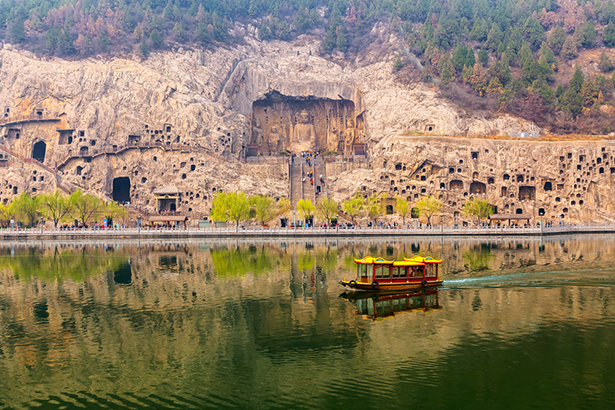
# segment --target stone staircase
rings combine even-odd
[[[304,197],[304,185],[302,181],[303,164],[300,159],[295,159],[294,163],[290,164],[290,204],[293,210],[296,206],[297,202]]]
[[[326,179],[326,166],[323,158],[319,156],[313,160],[314,180],[314,186],[313,188],[315,197],[314,204],[329,196],[328,195],[328,187]],[[324,187],[320,181],[320,174],[325,182]],[[319,191],[318,195],[315,194]]]
[[[56,170],[34,159],[30,158],[25,158],[16,152],[7,147],[3,145],[0,145],[0,150],[6,153],[11,155],[15,160],[23,163],[32,165],[48,172],[54,175],[57,188],[70,195],[74,190],[64,184],[62,181],[60,173]]]

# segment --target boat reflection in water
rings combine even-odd
[[[436,310],[441,310],[442,308],[439,304],[439,289],[426,289],[410,292],[394,293],[356,292],[342,293],[341,297],[350,302],[356,304],[357,311],[356,315],[362,315],[364,319],[380,320],[389,317],[393,317],[397,314],[401,313],[410,312],[430,314]]]

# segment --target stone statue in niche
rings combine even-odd
[[[274,155],[283,149],[282,142],[282,137],[278,131],[278,126],[273,125],[270,132],[268,136],[269,146],[269,153]]]
[[[262,130],[260,121],[258,118],[254,118],[254,121],[252,129],[252,137],[251,144],[253,145],[257,145],[260,150],[262,146],[264,141],[264,134]]]
[[[292,138],[292,149],[299,152],[306,151],[310,151],[315,149],[316,141],[316,133],[314,125],[311,123],[310,116],[307,111],[303,110],[299,115],[299,120],[295,126],[294,126]]]
[[[353,147],[356,137],[356,132],[353,118],[352,120],[350,117],[347,121],[347,126],[344,137],[344,155],[352,155]]]

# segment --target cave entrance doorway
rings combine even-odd
[[[175,213],[177,210],[178,201],[180,197],[180,193],[178,189],[174,186],[157,188],[154,192],[155,199],[157,200],[157,209],[160,214],[165,215],[163,214]]]
[[[129,177],[117,177],[119,178],[114,178],[113,183],[113,193],[112,191],[113,200],[120,203],[130,202],[130,187],[131,185]]]
[[[34,144],[32,152],[32,158],[36,160],[41,163],[43,163],[45,158],[46,150],[46,143],[42,141],[38,141],[38,142]]]

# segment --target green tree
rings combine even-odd
[[[488,86],[487,85],[486,93],[491,94],[500,94],[503,90],[503,86],[498,77],[493,76],[491,79]]]
[[[147,41],[145,38],[142,38],[139,44],[139,50],[144,57],[147,58],[148,58],[151,50]]]
[[[112,202],[105,204],[99,212],[107,221],[107,226],[112,227],[115,220],[123,222],[127,220],[129,216],[128,212],[124,206],[120,205],[116,202]]]
[[[608,25],[605,28],[603,32],[603,36],[602,36],[604,44],[608,47],[615,47],[615,23],[612,22],[614,21],[609,21]]]
[[[431,217],[442,210],[442,201],[436,198],[431,195],[420,200],[416,203],[416,207],[420,218],[427,218],[427,224],[431,226]]]
[[[331,223],[331,219],[338,214],[338,205],[336,201],[330,198],[325,198],[316,204],[316,215],[320,218],[325,221],[329,224]]]
[[[181,43],[186,41],[187,34],[181,22],[177,22],[174,26],[173,30],[175,37],[176,41],[180,42]]]
[[[337,40],[336,33],[334,29],[329,28],[326,33],[324,39],[322,43],[323,51],[324,49],[325,53],[329,54],[335,49]]]
[[[466,59],[464,65],[468,67],[474,67],[475,63],[476,65],[476,60],[475,56],[474,51],[473,49],[469,48],[466,55]]]
[[[489,29],[489,25],[485,19],[480,18],[475,20],[474,25],[470,33],[470,38],[473,40],[481,43],[486,40],[488,35]]]
[[[477,62],[473,67],[472,74],[469,78],[469,82],[472,87],[480,96],[484,96],[489,82],[487,74],[481,64]]]
[[[108,32],[106,28],[103,28],[100,33],[97,40],[99,49],[103,52],[107,52],[111,43],[109,37]]]
[[[493,23],[487,37],[487,40],[484,45],[487,49],[493,52],[496,52],[500,46],[504,37],[502,31],[497,23]]]
[[[65,27],[62,31],[59,40],[58,45],[60,52],[64,55],[71,55],[75,53],[74,43],[74,39],[68,27]]]
[[[30,226],[35,225],[38,221],[41,214],[41,209],[39,197],[33,197],[28,193],[24,192],[14,199],[14,208],[16,216]]]
[[[357,192],[353,198],[349,200],[344,201],[342,204],[342,208],[345,213],[351,218],[354,224],[356,224],[356,219],[364,208],[364,200],[362,196]]]
[[[550,49],[557,55],[561,52],[563,46],[567,39],[567,35],[565,29],[557,24],[552,30],[548,38],[547,43]]]
[[[314,216],[315,207],[310,200],[300,199],[297,203],[297,211],[298,211],[301,218],[305,221],[309,218]]]
[[[569,60],[576,58],[578,54],[577,45],[575,39],[571,36],[569,36],[564,43],[561,50],[561,56]]]
[[[59,28],[55,26],[52,26],[45,35],[45,46],[48,53],[53,54],[57,48],[61,32]]]
[[[342,25],[339,25],[337,29],[337,33],[336,48],[343,53],[347,51],[347,43],[345,31]]]
[[[581,39],[582,45],[586,48],[592,48],[596,46],[596,41],[597,35],[594,22],[589,19],[582,27],[582,41]]]
[[[465,64],[468,52],[468,50],[464,45],[461,45],[457,46],[453,53],[452,62],[455,68],[456,72],[462,72],[463,69]]]
[[[276,210],[273,206],[273,200],[271,197],[264,195],[256,195],[249,198],[249,202],[252,208],[255,212],[257,220],[264,226],[265,222],[269,221],[275,214]]]
[[[378,219],[382,214],[382,198],[378,195],[374,194],[366,199],[366,210],[369,218],[376,224]]]
[[[169,0],[167,4],[163,10],[163,14],[162,14],[164,19],[169,20],[169,21],[174,20],[173,15],[173,5],[171,1]]]
[[[556,97],[555,93],[551,87],[549,86],[544,78],[539,78],[534,81],[531,86],[532,90],[539,95],[542,99],[545,106],[552,107],[555,105]]]
[[[524,68],[523,67],[528,65],[535,60],[532,52],[528,45],[527,44],[523,44],[517,55],[517,62],[519,66],[519,67]]]
[[[227,193],[219,191],[215,194],[213,199],[212,204],[210,211],[210,217],[213,221],[218,222],[227,222],[229,219],[229,210],[227,197]]]
[[[154,49],[159,49],[163,47],[164,46],[164,42],[162,37],[158,31],[159,30],[153,29],[151,33],[150,34],[149,39]]]
[[[100,199],[92,196],[88,194],[84,194],[80,189],[72,193],[69,199],[72,203],[74,208],[74,214],[77,220],[79,220],[83,226],[87,226],[90,222],[94,220],[100,211],[104,209],[104,202]]]
[[[557,65],[557,61],[555,57],[553,52],[547,43],[548,42],[543,42],[540,49],[539,54],[539,62],[542,66],[542,64],[546,64],[550,66],[553,64]]]
[[[276,214],[278,217],[282,217],[286,216],[288,212],[291,208],[291,206],[289,198],[280,198],[280,199],[277,204]]]
[[[489,61],[489,55],[486,49],[484,48],[483,48],[479,51],[478,56],[478,60],[482,66],[487,66],[487,65]]]
[[[544,30],[541,24],[534,18],[530,16],[526,21],[523,27],[523,34],[530,45],[535,51],[541,45],[545,38]]]
[[[604,51],[602,51],[602,52],[599,59],[598,67],[601,71],[605,73],[610,72],[613,68],[613,66],[611,61]]]
[[[6,227],[10,226],[9,225],[11,220],[15,218],[15,209],[14,202],[12,202],[8,204],[4,204],[0,203],[0,222],[1,226]]]
[[[228,215],[229,219],[235,222],[236,226],[236,232],[238,229],[239,223],[247,220],[249,216],[250,206],[249,201],[244,192],[240,191],[237,192],[227,193],[226,200],[228,208]]]
[[[583,107],[583,97],[581,93],[584,82],[583,74],[580,67],[577,66],[568,88],[561,97],[559,103],[560,108],[565,112],[569,114],[574,118],[581,114]]]
[[[59,222],[63,220],[74,211],[74,205],[71,201],[70,197],[64,195],[57,189],[53,192],[44,194],[39,196],[39,200],[42,207],[43,214],[48,218],[53,221],[55,228]]]
[[[199,43],[204,47],[209,47],[213,41],[213,37],[210,31],[204,23],[198,23],[196,30],[196,38]],[[262,29],[259,29],[259,37],[263,40],[267,40],[262,35]],[[269,29],[270,28],[266,27],[268,33],[270,33]]]
[[[454,65],[452,63],[447,53],[439,59],[437,67],[442,83],[446,84],[450,82],[453,78],[455,71]]]
[[[464,204],[462,210],[463,214],[467,217],[474,217],[477,219],[477,223],[479,223],[481,219],[489,218],[494,212],[494,207],[487,202],[489,201],[474,198],[470,198],[470,200]]]
[[[311,21],[309,18],[309,10],[305,7],[299,7],[294,17],[293,24],[296,28],[299,34],[306,33],[311,27]]]
[[[396,201],[396,209],[399,216],[402,217],[402,222],[405,226],[405,221],[409,214],[411,210],[411,208],[407,200],[403,199],[401,196],[397,196]]]
[[[10,39],[13,44],[19,44],[24,40],[25,36],[24,19],[21,17],[17,17],[12,23],[10,33]]]

